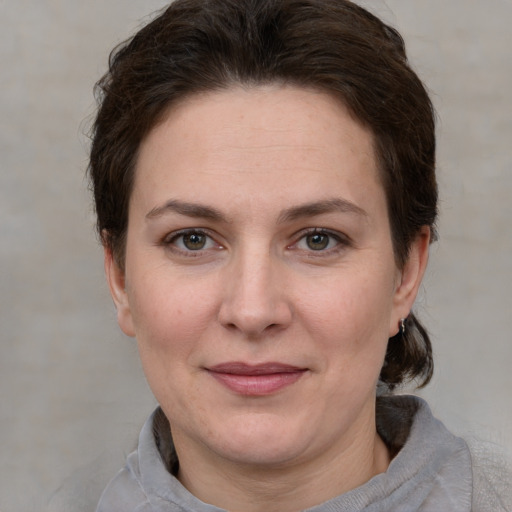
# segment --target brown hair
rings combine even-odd
[[[437,212],[437,188],[435,176],[435,128],[433,107],[421,81],[408,65],[403,41],[399,33],[359,6],[347,0],[176,0],[128,41],[112,52],[108,71],[96,86],[99,108],[93,129],[89,170],[97,211],[97,227],[103,243],[111,249],[119,265],[123,266],[129,202],[139,146],[149,131],[159,123],[172,104],[195,93],[226,88],[238,83],[247,86],[271,83],[289,84],[322,90],[340,99],[360,122],[371,129],[388,205],[395,257],[399,268],[405,263],[411,243],[423,226],[429,226],[435,238],[434,226]],[[407,320],[405,332],[390,339],[381,378],[390,389],[408,379],[418,378],[422,386],[430,380],[433,369],[431,344],[428,335],[412,313]]]

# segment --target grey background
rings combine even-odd
[[[132,33],[146,15],[165,3],[160,0],[0,0],[0,253],[0,512],[40,511],[61,485],[60,495],[73,485],[92,496],[123,462],[124,455],[134,447],[140,426],[155,404],[142,375],[134,341],[121,336],[103,277],[102,255],[94,236],[92,208],[84,176],[87,158],[87,118],[95,110],[91,87],[104,71],[109,50]],[[512,448],[512,350],[511,265],[512,243],[512,77],[511,38],[512,6],[511,0],[369,0],[364,3],[403,32],[413,64],[428,85],[439,113],[439,179],[442,193],[440,229],[441,241],[432,249],[430,268],[417,308],[433,334],[437,364],[435,379],[422,394],[428,398],[436,414],[451,428]]]

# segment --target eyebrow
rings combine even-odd
[[[305,217],[309,217],[332,213],[349,213],[364,217],[368,217],[367,212],[363,209],[355,204],[347,200],[339,198],[334,198],[330,199],[308,203],[287,209],[282,212],[278,219],[279,223],[296,220]]]
[[[186,202],[175,200],[169,200],[164,205],[156,207],[151,210],[145,215],[148,220],[160,217],[167,213],[177,213],[181,215],[196,218],[207,219],[220,222],[228,222],[227,218],[218,210],[212,207],[199,204]]]
[[[333,198],[304,204],[284,210],[278,217],[278,223],[282,223],[296,220],[305,217],[309,217],[336,212],[356,214],[360,216],[367,217],[367,212],[355,204],[347,200],[339,198]],[[146,214],[146,219],[150,220],[156,218],[160,217],[168,213],[176,213],[180,215],[196,218],[206,219],[219,222],[229,223],[228,218],[221,212],[217,209],[209,206],[176,200],[170,200],[161,206],[155,207]]]

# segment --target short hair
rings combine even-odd
[[[408,63],[403,40],[398,32],[358,5],[348,0],[175,0],[145,27],[111,53],[108,71],[96,85],[98,110],[93,127],[89,169],[97,216],[97,228],[103,244],[110,248],[118,264],[123,268],[128,218],[128,210],[139,148],[145,137],[165,116],[171,105],[196,93],[226,89],[235,85],[250,86],[269,84],[290,85],[323,91],[339,99],[357,120],[372,131],[379,173],[386,196],[395,259],[399,269],[406,263],[411,244],[423,226],[429,226],[434,240],[437,211],[437,186],[435,174],[435,114],[426,89]],[[391,389],[409,379],[416,379],[421,386],[430,380],[433,370],[432,348],[427,332],[412,312],[405,323],[405,330],[390,338],[380,380]]]

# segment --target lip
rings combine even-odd
[[[226,387],[233,392],[247,396],[266,396],[277,392],[295,383],[306,373],[307,369],[276,362],[270,362],[254,365],[247,364],[242,362],[226,362],[207,368],[208,373]]]

